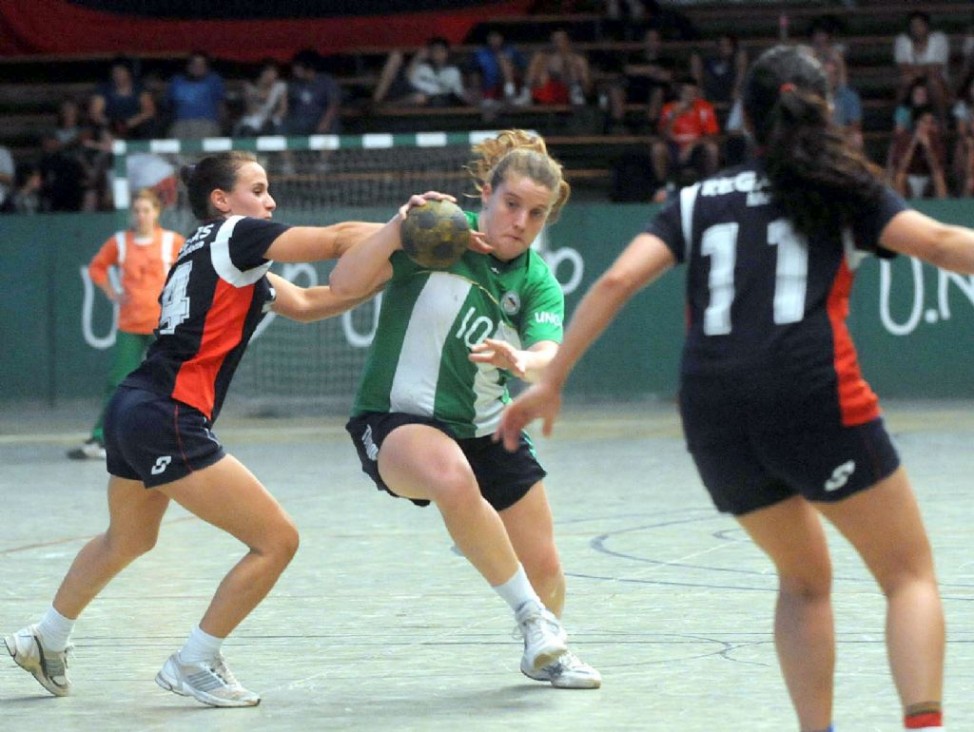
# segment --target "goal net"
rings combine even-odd
[[[155,187],[170,204],[163,215],[162,225],[188,235],[196,226],[182,186],[175,186],[180,165],[194,162],[206,154],[228,150],[252,150],[266,169],[277,206],[274,220],[297,225],[325,225],[344,220],[387,221],[411,194],[434,189],[455,196],[462,206],[468,206],[475,191],[463,167],[471,158],[471,145],[495,132],[467,132],[459,133],[377,134],[358,136],[265,137],[188,140],[117,141],[115,148],[114,191],[118,216],[127,218],[132,192],[142,187]],[[377,318],[381,295],[342,316],[304,325],[270,314],[263,322],[240,365],[226,403],[249,415],[273,415],[346,412],[351,404]],[[275,264],[273,271],[300,285],[325,284],[333,262],[302,264]]]

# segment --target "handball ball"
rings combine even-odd
[[[401,239],[403,251],[420,267],[438,270],[447,269],[458,261],[467,249],[470,241],[470,227],[464,212],[455,204],[446,200],[428,200],[425,204],[409,209],[401,225]]]

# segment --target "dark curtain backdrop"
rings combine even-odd
[[[474,25],[498,17],[524,14],[531,5],[530,0],[500,0],[493,2],[466,0],[329,0],[298,2],[291,0],[241,0],[225,2],[202,2],[198,0],[0,0],[0,56],[103,54],[158,55],[204,49],[217,58],[248,62],[271,56],[286,61],[298,49],[313,48],[326,55],[358,47],[386,48],[422,45],[430,36],[442,35],[453,43],[461,43]]]

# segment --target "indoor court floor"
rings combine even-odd
[[[564,619],[574,650],[605,677],[601,690],[564,691],[531,681],[519,674],[520,645],[508,607],[454,550],[437,512],[381,495],[362,474],[340,417],[255,419],[227,411],[215,430],[228,449],[256,473],[295,518],[302,535],[301,549],[277,586],[224,646],[228,661],[242,683],[264,697],[258,708],[217,710],[161,690],[152,680],[165,658],[180,646],[225,571],[242,555],[242,546],[174,505],[167,514],[158,546],[119,576],[90,607],[74,629],[73,696],[53,699],[0,650],[0,730],[68,732],[346,730],[373,731],[536,730],[730,732],[736,730],[787,732],[797,727],[777,666],[770,630],[776,583],[772,567],[730,519],[714,511],[686,453],[672,402],[633,405],[577,406],[569,409],[551,439],[538,439],[570,593]],[[63,453],[84,437],[94,405],[77,409],[0,411],[0,635],[39,619],[78,548],[106,525],[104,465],[72,462]],[[948,620],[945,720],[950,730],[974,730],[974,500],[974,402],[922,403],[886,401],[887,420],[915,485],[933,542]],[[893,732],[902,726],[885,658],[882,596],[848,545],[830,531],[835,567],[834,593],[838,640],[835,717],[837,732]]]

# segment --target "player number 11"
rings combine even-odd
[[[774,324],[796,323],[803,319],[807,286],[808,258],[807,239],[796,233],[788,219],[777,219],[769,223],[767,231],[767,244],[777,248],[775,291],[773,305]],[[710,291],[710,302],[704,313],[703,332],[707,335],[729,335],[732,329],[731,308],[735,295],[734,275],[739,227],[737,223],[716,224],[704,231],[701,240],[701,253],[711,258],[708,286]]]

